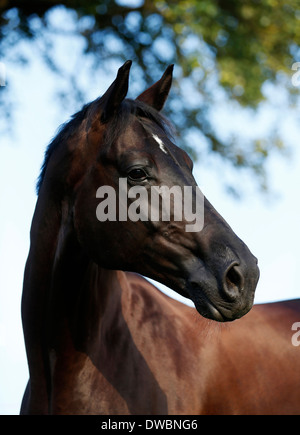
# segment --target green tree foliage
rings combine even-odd
[[[228,110],[256,110],[266,98],[265,84],[284,85],[291,102],[295,99],[298,89],[291,85],[291,68],[299,54],[300,28],[300,17],[299,0],[242,0],[64,0],[45,0],[36,2],[28,0],[0,0],[0,59],[8,55],[9,49],[20,41],[27,41],[39,48],[41,55],[51,70],[62,76],[68,76],[69,89],[65,88],[65,93],[76,93],[77,98],[81,98],[83,90],[76,79],[76,75],[57,62],[53,42],[54,36],[79,38],[82,44],[81,63],[85,57],[90,59],[90,70],[93,75],[97,69],[110,65],[113,58],[120,62],[131,58],[136,66],[133,70],[135,81],[140,84],[140,89],[156,80],[168,64],[175,63],[175,82],[166,111],[178,130],[180,143],[195,157],[204,149],[219,155],[236,167],[250,169],[256,173],[258,179],[263,187],[265,162],[272,151],[285,148],[275,128],[265,138],[255,137],[242,141],[238,134],[224,135],[214,126],[212,113],[221,101],[227,103]],[[57,19],[59,12],[69,17],[66,21]],[[17,60],[25,62],[24,55],[20,52]],[[1,92],[9,92],[2,87]]]

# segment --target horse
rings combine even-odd
[[[159,80],[134,100],[127,98],[131,61],[127,61],[119,70],[114,81],[103,95],[85,106],[65,124],[47,148],[37,185],[38,195],[30,232],[30,248],[25,268],[21,308],[25,344],[29,370],[29,379],[21,405],[21,414],[100,415],[134,414],[152,415],[183,414],[300,413],[300,369],[299,348],[291,344],[291,325],[300,319],[300,301],[295,301],[253,306],[255,291],[259,277],[258,261],[203,194],[198,213],[203,214],[203,221],[197,230],[188,217],[176,215],[175,205],[183,207],[184,197],[175,197],[171,187],[190,188],[192,193],[188,197],[193,209],[197,208],[197,185],[192,173],[193,163],[185,151],[176,146],[171,125],[161,113],[171,88],[173,65],[169,66]],[[194,307],[183,304],[162,293],[147,278],[153,279],[192,300]],[[151,195],[152,190],[159,191],[159,208],[155,218],[151,219]],[[162,202],[163,186],[168,187],[171,210],[166,219]],[[126,201],[121,202],[120,179],[127,190]]]

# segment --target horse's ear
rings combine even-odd
[[[137,97],[136,99],[145,103],[151,106],[157,110],[160,111],[163,107],[165,103],[169,93],[171,87],[172,81],[172,77],[174,65],[169,65],[165,72],[159,81],[158,81],[153,85]]]
[[[100,99],[101,105],[103,109],[101,116],[101,121],[106,122],[112,117],[126,96],[128,91],[129,72],[132,64],[132,60],[127,60],[119,69],[115,80],[105,93]]]

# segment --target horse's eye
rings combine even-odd
[[[143,169],[137,168],[133,169],[128,173],[128,176],[131,180],[136,181],[142,181],[146,179],[147,178],[147,174],[146,173]]]

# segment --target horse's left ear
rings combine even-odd
[[[101,121],[106,122],[112,117],[120,105],[127,95],[128,89],[129,74],[132,63],[132,61],[128,60],[119,68],[117,76],[115,80],[105,93],[100,99],[101,105],[103,109],[101,116]]]
[[[165,103],[169,93],[171,87],[172,81],[172,77],[174,65],[170,65],[166,70],[161,79],[137,97],[136,99],[145,103],[151,106],[157,110],[160,111],[163,107]]]

